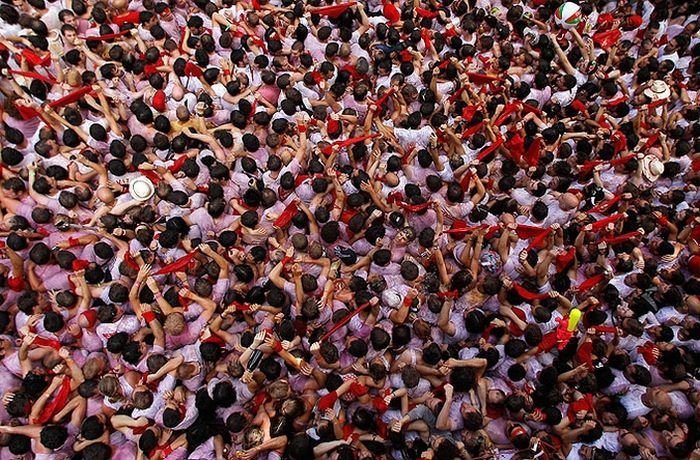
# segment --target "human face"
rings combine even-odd
[[[69,14],[64,17],[63,23],[66,24],[76,27],[77,23],[75,16],[71,14]]]
[[[74,31],[66,31],[64,35],[64,38],[67,43],[72,45],[76,43],[75,42],[77,35]]]

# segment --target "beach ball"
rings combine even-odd
[[[565,2],[555,10],[555,18],[558,25],[565,29],[569,29],[577,27],[582,20],[582,15],[580,6],[572,2]]]

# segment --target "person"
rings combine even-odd
[[[0,390],[0,458],[51,459],[439,459],[700,459],[700,298],[700,56],[699,17],[691,2],[560,2],[549,0],[404,1],[130,0],[53,2],[17,0],[0,4]]]

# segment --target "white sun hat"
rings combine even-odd
[[[653,156],[646,156],[642,161],[642,172],[646,179],[652,182],[656,181],[659,177],[664,171],[664,164],[657,158]]]
[[[654,80],[648,88],[644,90],[644,95],[652,99],[652,101],[660,100],[668,98],[671,94],[671,90],[665,82],[661,80]]]
[[[133,198],[139,201],[146,201],[152,197],[155,191],[155,188],[152,182],[146,177],[141,176],[135,178],[130,181],[129,186],[129,192]]]

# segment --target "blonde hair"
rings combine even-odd
[[[176,336],[181,334],[184,331],[186,324],[184,317],[181,313],[172,313],[167,316],[163,325],[163,329],[167,334]]]
[[[280,399],[286,397],[289,393],[289,386],[287,382],[279,381],[279,380],[270,384],[267,391],[270,397],[274,399]]]
[[[98,384],[98,391],[103,395],[109,398],[109,400],[113,402],[121,399],[120,390],[120,385],[118,380],[115,376],[111,375],[107,375],[102,378]]]
[[[71,69],[67,71],[65,75],[65,79],[66,83],[72,87],[76,87],[81,85],[81,77],[80,72],[74,69]]]

